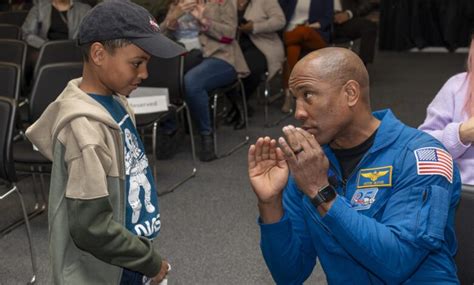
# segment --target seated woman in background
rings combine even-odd
[[[239,45],[243,53],[245,59],[250,69],[250,75],[244,78],[243,82],[247,99],[258,87],[264,74],[268,71],[268,76],[267,80],[271,79],[281,68],[284,60],[284,51],[283,44],[277,32],[283,28],[286,22],[284,14],[277,0],[238,0],[238,21],[240,34],[239,39]],[[242,102],[240,98],[237,94],[229,94],[229,98],[233,104],[234,108],[227,115],[226,123],[230,124],[234,124],[234,129],[242,129],[245,125],[244,115]]]
[[[39,0],[30,10],[22,26],[22,30],[23,40],[26,41],[29,46],[39,49],[46,41],[51,40],[76,39],[79,26],[84,16],[90,9],[89,5],[79,2],[71,0]]]
[[[288,80],[291,72],[296,63],[300,58],[302,50],[310,51],[326,47],[330,40],[331,26],[333,19],[333,15],[334,7],[333,0],[278,0],[285,14],[287,24],[283,36],[287,57],[287,65],[284,70],[282,83],[285,91],[285,101],[282,107],[282,112],[287,113],[293,109],[293,100],[288,89]]]
[[[216,158],[214,151],[213,131],[210,117],[208,92],[230,84],[236,80],[238,76],[243,77],[249,74],[249,70],[237,41],[235,39],[237,31],[237,13],[236,0],[211,0],[204,3],[202,1],[180,0],[171,5],[167,16],[162,24],[163,29],[170,30],[177,41],[183,43],[188,49],[201,51],[202,59],[187,65],[184,78],[185,100],[190,110],[192,118],[196,124],[201,137],[201,146],[198,158],[202,161],[210,161]],[[166,133],[169,138],[176,132],[176,122],[171,119],[161,125],[161,131]],[[183,24],[193,22],[199,26],[198,42],[194,41],[195,36],[185,37],[184,35],[195,28],[191,27]],[[184,5],[189,2],[193,2],[192,9]],[[187,55],[185,61],[191,56]],[[169,154],[162,157],[170,157]],[[191,28],[186,31],[185,27]],[[168,140],[163,137],[162,141]]]
[[[447,81],[427,108],[427,116],[424,123],[418,128],[430,134],[442,142],[453,158],[458,165],[460,170],[462,183],[474,185],[474,148],[472,144],[474,141],[474,79],[474,31],[472,36],[467,65],[468,71],[453,76]]]
[[[185,57],[184,68],[184,73],[200,63],[203,59],[199,37],[202,27],[198,21],[191,12],[196,8],[198,1],[196,0],[174,0],[170,2],[166,16],[160,25],[163,32],[169,37],[184,45],[189,52]]]

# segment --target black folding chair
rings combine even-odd
[[[4,62],[0,62],[0,96],[8,97],[14,99],[18,101],[20,92],[21,73],[20,66],[16,64],[12,63]]]
[[[0,201],[10,197],[14,192],[18,196],[23,216],[23,222],[25,225],[29,244],[29,248],[31,259],[33,275],[28,283],[33,284],[36,280],[36,264],[34,251],[32,241],[31,231],[25,206],[22,195],[16,184],[17,180],[14,163],[12,155],[13,127],[14,128],[16,108],[16,103],[13,99],[0,96],[0,179],[6,182],[7,188],[7,192],[0,192]],[[10,226],[0,231],[1,235],[3,235],[12,229]]]
[[[461,284],[474,284],[474,227],[472,221],[474,214],[474,185],[465,185],[462,187],[460,203],[456,212],[456,218],[455,223],[457,242],[458,240],[458,250],[455,259],[458,271],[458,277]]]
[[[192,166],[191,173],[186,175],[168,189],[157,194],[164,195],[172,192],[178,187],[191,178],[195,176],[197,171],[196,162],[195,144],[189,110],[183,99],[183,67],[184,61],[182,56],[178,56],[170,59],[166,59],[153,57],[149,61],[147,66],[149,75],[147,79],[142,82],[141,86],[146,87],[164,87],[168,89],[169,101],[168,111],[145,114],[139,114],[135,115],[138,130],[144,130],[152,128],[152,145],[153,169],[155,178],[157,177],[156,160],[157,134],[158,124],[168,118],[174,117],[178,120],[179,114],[183,114],[188,126],[190,134],[192,158]]]
[[[73,62],[82,62],[82,56],[80,48],[77,45],[76,41],[70,40],[59,40],[57,41],[48,41],[41,47],[35,67],[34,74],[34,79],[38,74],[39,70],[45,65],[54,63]]]
[[[0,12],[0,23],[7,24],[11,24],[20,27],[22,26],[28,14],[28,11],[25,11],[21,10],[19,11],[12,11]]]
[[[27,45],[25,42],[19,40],[9,39],[0,39],[0,61],[14,63],[19,65],[22,73],[24,73],[25,67],[25,61],[26,57]]]
[[[0,24],[0,39],[13,39],[20,40],[21,38],[21,30],[19,26],[8,24]]]
[[[82,73],[82,63],[57,63],[45,65],[41,68],[34,83],[32,92],[29,97],[28,107],[29,109],[29,115],[28,122],[31,124],[39,118],[49,104],[54,101],[63,90],[71,79],[80,77]],[[24,139],[14,143],[13,154],[14,160],[17,165],[17,172],[21,172],[33,175],[35,187],[38,174],[40,178],[40,193],[42,197],[42,201],[40,201],[37,195],[38,191],[34,191],[36,199],[35,211],[29,215],[31,217],[39,214],[46,209],[46,196],[44,190],[44,174],[49,174],[49,170],[51,162],[38,151],[34,149],[33,145],[28,140]]]

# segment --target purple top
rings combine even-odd
[[[463,110],[466,101],[467,91],[467,73],[465,72],[451,77],[444,85],[430,104],[427,109],[427,116],[424,122],[419,128],[433,136],[441,142],[451,154],[458,165],[461,173],[462,184],[474,184],[474,147],[471,147],[471,143],[466,145],[461,142],[459,135],[459,130],[460,124],[469,119],[468,114]]]

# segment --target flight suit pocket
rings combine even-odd
[[[417,188],[418,191],[414,191],[416,194],[421,196],[419,206],[416,222],[415,232],[415,236],[422,246],[430,250],[439,248],[444,240],[444,235],[449,209],[450,199],[449,190],[435,185]]]

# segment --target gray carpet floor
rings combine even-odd
[[[173,193],[160,197],[160,206],[162,221],[162,229],[155,246],[163,256],[169,260],[174,268],[169,275],[169,284],[273,284],[272,278],[267,270],[259,249],[259,229],[256,223],[258,213],[256,205],[257,201],[249,186],[246,165],[247,146],[230,156],[208,163],[198,163],[197,176],[184,184]],[[391,108],[401,120],[414,127],[418,126],[424,119],[427,105],[442,85],[451,75],[464,70],[466,54],[385,53],[381,52],[376,55],[375,63],[370,66],[372,109]],[[31,273],[31,268],[24,227],[20,227],[0,238],[0,284],[25,284]],[[47,212],[31,220],[36,260],[38,264],[37,284],[50,284],[48,277],[48,243]],[[161,192],[175,182],[177,177],[191,171],[190,151],[184,143],[175,158],[158,162],[157,184]],[[263,106],[252,100],[256,113],[250,120],[249,136],[252,143],[259,136],[269,135],[275,137],[280,136],[282,125],[298,123],[291,118],[272,128],[263,128]],[[2,201],[0,223],[2,227],[13,219],[21,217],[16,199],[12,197]],[[227,127],[220,127],[219,132],[219,147],[226,148],[244,137],[245,131],[234,131]],[[33,183],[31,178],[25,177],[18,185],[24,194],[29,210],[34,206]],[[326,284],[324,273],[318,267],[306,284]],[[277,101],[271,107],[271,116],[275,118],[281,115],[279,108],[282,103]],[[0,186],[0,193],[4,192],[4,187]]]

